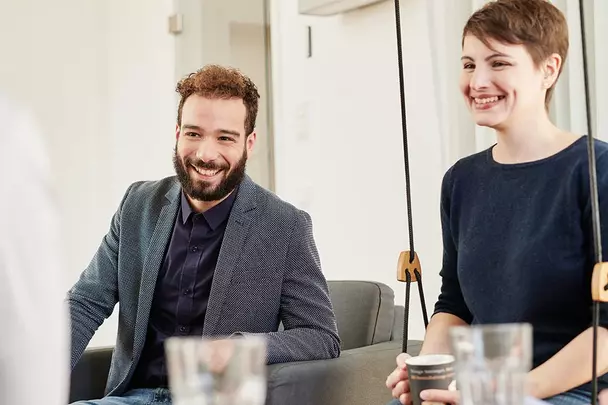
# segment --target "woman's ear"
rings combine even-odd
[[[542,70],[544,74],[543,87],[548,89],[554,86],[559,76],[562,64],[562,58],[559,54],[555,53],[548,57],[545,61],[542,66]]]

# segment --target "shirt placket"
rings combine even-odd
[[[179,335],[188,335],[192,329],[191,323],[193,317],[196,279],[199,265],[201,261],[204,250],[203,241],[205,236],[208,232],[208,227],[202,215],[196,215],[192,217],[193,225],[190,234],[185,261],[180,279],[177,320],[178,324],[176,333]]]

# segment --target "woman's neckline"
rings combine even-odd
[[[571,150],[573,149],[587,138],[587,135],[582,135],[569,145],[557,152],[553,154],[543,158],[531,161],[518,163],[501,163],[496,161],[493,156],[493,150],[496,144],[492,145],[491,147],[486,150],[486,154],[488,161],[492,167],[495,167],[503,169],[512,169],[525,168],[539,165],[551,162],[558,159],[567,154]]]

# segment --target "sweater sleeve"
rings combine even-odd
[[[441,216],[443,247],[443,254],[442,267],[440,274],[442,282],[441,287],[440,294],[434,308],[434,314],[441,313],[448,313],[456,316],[469,324],[472,322],[473,317],[466,304],[461,289],[457,271],[457,249],[455,244],[451,226],[451,211],[452,205],[451,196],[453,187],[453,179],[452,179],[454,167],[451,167],[444,176],[442,183],[441,194]]]
[[[596,157],[596,164],[599,204],[601,240],[602,244],[603,262],[608,262],[608,149]],[[589,191],[590,187],[588,172],[587,170],[584,177],[586,182],[585,187],[585,192],[588,197],[586,202],[584,214],[585,223],[588,230],[589,240],[589,252],[590,262],[594,264],[597,262],[594,244],[593,228],[590,195]],[[608,303],[600,303],[600,313],[599,324],[608,329]]]

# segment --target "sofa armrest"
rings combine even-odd
[[[105,389],[113,351],[113,347],[104,347],[102,348],[95,348],[86,350],[72,371],[71,375],[70,394],[70,403],[80,400],[101,399],[104,395]]]
[[[325,405],[345,404],[354,405],[386,404],[392,399],[390,392],[385,385],[386,377],[395,369],[395,359],[401,349],[401,341],[390,341],[369,346],[343,351],[338,359],[327,360],[276,364],[268,367],[268,391],[266,405],[306,405],[310,404]],[[409,354],[415,355],[419,352],[422,342],[418,341],[410,341],[408,349]]]

